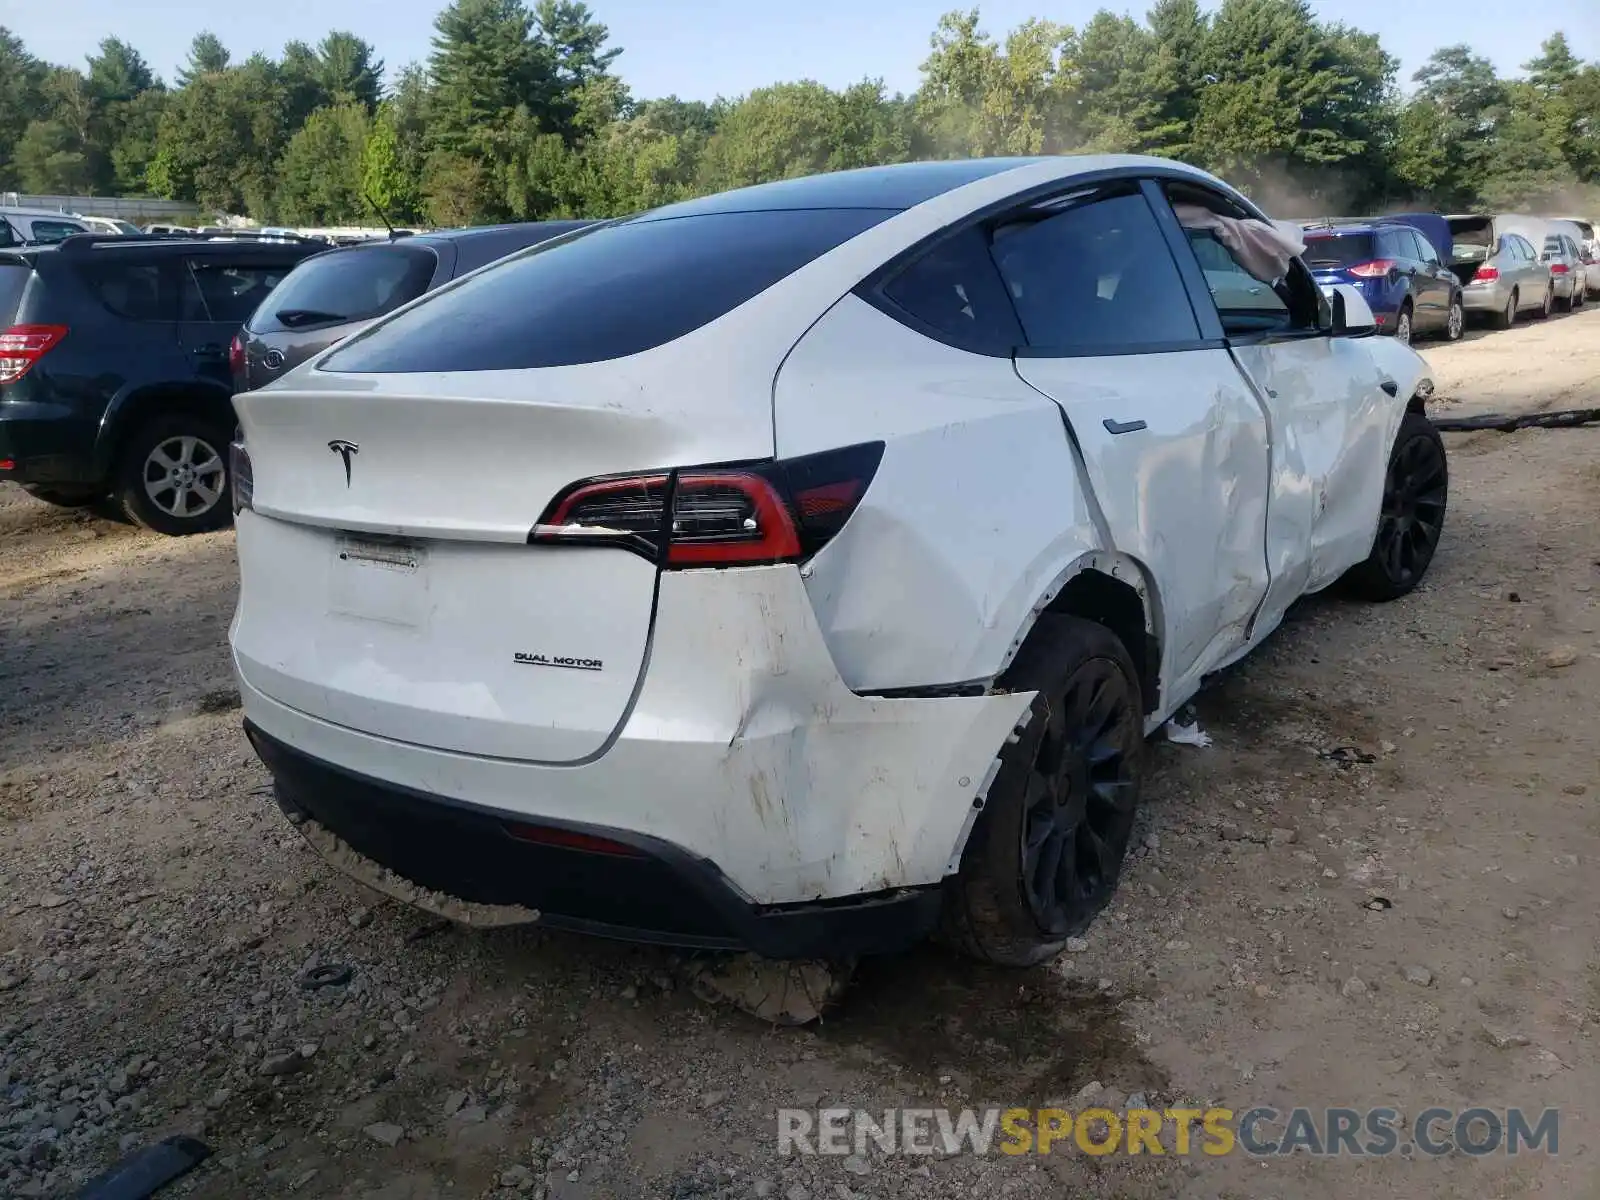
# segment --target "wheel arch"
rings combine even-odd
[[[1013,639],[1001,671],[1001,677],[1038,627],[1039,616],[1068,615],[1090,620],[1109,629],[1123,643],[1138,670],[1144,710],[1149,715],[1160,708],[1162,684],[1162,623],[1160,598],[1149,570],[1134,558],[1118,551],[1094,550],[1077,557],[1062,570],[1029,612],[1028,620]]]
[[[185,381],[143,385],[126,389],[115,396],[101,420],[95,443],[95,468],[103,476],[108,476],[114,468],[122,439],[142,422],[159,413],[189,413],[215,420],[219,415],[231,425],[234,420],[230,391],[218,385],[199,381]]]

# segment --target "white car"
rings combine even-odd
[[[1221,311],[1197,259],[1171,200],[1241,219],[1259,214],[1212,176],[1159,158],[1055,157],[906,164],[791,180],[678,204],[541,244],[417,300],[265,388],[235,397],[244,436],[234,458],[241,593],[230,635],[250,738],[275,777],[281,806],[334,861],[381,888],[470,921],[532,920],[609,935],[795,957],[893,950],[944,927],[964,949],[997,963],[1039,962],[1087,925],[1113,892],[1134,824],[1143,743],[1202,682],[1267,638],[1295,599],[1344,579],[1376,599],[1408,593],[1429,567],[1446,509],[1446,457],[1420,407],[1432,384],[1413,350],[1372,333],[1372,315],[1354,291],[1324,297],[1299,259],[1244,307]]]

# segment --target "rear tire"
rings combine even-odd
[[[1540,320],[1546,320],[1552,315],[1555,305],[1555,297],[1553,286],[1546,290],[1539,316]]]
[[[1378,528],[1368,558],[1348,571],[1342,581],[1347,592],[1360,599],[1383,602],[1405,596],[1418,585],[1428,569],[1441,536],[1448,502],[1448,464],[1442,440],[1433,423],[1423,414],[1407,412],[1403,419],[1389,458]]]
[[[91,507],[105,497],[104,490],[63,487],[54,487],[25,484],[21,488],[31,497],[57,507],[72,509]]]
[[[1395,340],[1404,345],[1410,345],[1413,338],[1413,311],[1409,301],[1403,303],[1397,314],[1394,334]]]
[[[113,493],[117,506],[131,522],[171,537],[217,530],[230,524],[232,516],[227,465],[230,426],[225,422],[190,413],[167,413],[152,418],[139,427],[121,448]]]
[[[1496,314],[1493,322],[1496,328],[1503,330],[1510,329],[1515,323],[1518,315],[1519,293],[1514,289],[1504,310]]]
[[[1144,712],[1138,675],[1123,643],[1104,626],[1076,617],[1044,615],[1003,680],[1006,689],[1037,691],[1028,719],[1000,749],[998,769],[962,857],[959,874],[947,884],[943,913],[945,938],[962,953],[991,964],[1022,968],[1047,960],[1093,921],[1115,890],[1130,841],[1139,794]]]
[[[1569,294],[1566,298],[1555,298],[1555,307],[1560,311],[1566,313],[1571,313],[1576,305],[1576,302],[1573,294]]]
[[[1460,297],[1456,296],[1451,301],[1444,334],[1445,340],[1451,342],[1459,341],[1463,337],[1465,329],[1465,313],[1463,303]]]

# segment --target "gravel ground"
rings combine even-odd
[[[144,535],[92,513],[52,510],[0,485],[0,1196],[65,1196],[124,1151],[174,1131],[198,1134],[216,1153],[169,1194],[214,1197],[783,1197],[1234,1197],[1592,1196],[1600,966],[1596,966],[1597,746],[1600,429],[1451,437],[1454,503],[1429,585],[1386,608],[1313,598],[1263,650],[1200,697],[1209,750],[1156,743],[1138,850],[1112,910],[1056,965],[1028,972],[982,971],[935,948],[863,965],[838,1014],[809,1030],[776,1029],[691,996],[672,953],[526,930],[467,932],[380,898],[325,867],[282,818],[241,733],[224,641],[235,588],[231,533],[173,542]],[[777,1157],[776,1107],[1027,1105],[1091,1095],[1115,1108],[1140,1092],[1154,1105],[1509,1105],[1562,1107],[1561,1155],[1473,1160],[1038,1156]],[[1600,403],[1600,311],[1423,349],[1436,368],[1441,406],[1468,409]],[[317,966],[336,982],[305,986]]]

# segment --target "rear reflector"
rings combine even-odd
[[[1348,273],[1359,278],[1379,278],[1385,276],[1395,269],[1396,263],[1392,260],[1376,259],[1368,262],[1355,264],[1346,268]]]
[[[1473,282],[1492,282],[1499,279],[1500,274],[1497,268],[1489,265],[1483,265],[1478,267],[1473,277]]]
[[[68,326],[24,324],[12,326],[0,334],[0,384],[11,383],[23,377],[43,355],[61,341],[68,332]]]
[[[229,473],[232,489],[232,510],[236,517],[242,510],[253,508],[253,464],[246,448],[242,441],[234,441],[229,447]]]
[[[883,443],[878,442],[745,468],[701,468],[581,481],[563,490],[529,536],[534,544],[609,545],[629,549],[672,567],[739,566],[793,561],[817,552],[842,528],[862,499],[882,457]]]
[[[504,827],[508,834],[519,841],[591,853],[618,857],[641,858],[645,856],[634,847],[606,838],[566,829],[517,823],[507,823]]]
[[[230,371],[237,382],[241,382],[246,363],[246,356],[245,347],[240,333],[235,333],[230,343],[228,356]]]

